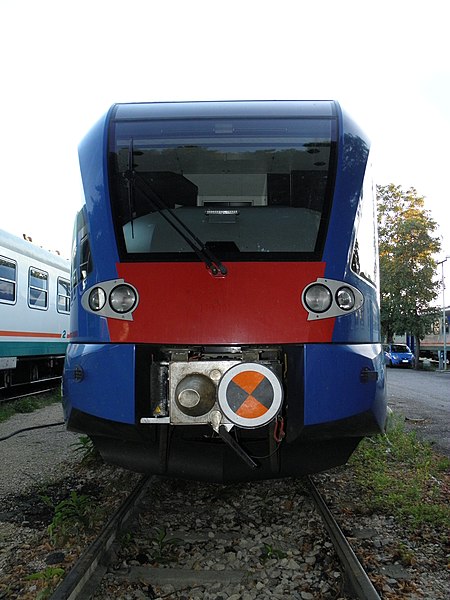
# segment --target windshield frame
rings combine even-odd
[[[314,249],[307,251],[237,251],[219,243],[215,251],[220,261],[235,262],[245,262],[320,261],[325,244],[331,210],[337,166],[338,121],[335,114],[328,116],[275,116],[271,115],[266,118],[260,117],[223,117],[219,116],[213,121],[280,121],[327,121],[330,125],[330,145],[326,187],[323,197],[323,204]],[[160,117],[153,119],[111,119],[108,135],[108,173],[111,208],[120,260],[126,262],[197,262],[202,259],[193,251],[164,252],[160,251],[148,252],[135,252],[127,250],[124,231],[118,207],[119,203],[118,196],[119,179],[120,173],[117,166],[117,156],[115,152],[116,128],[122,121],[133,122],[137,128],[140,123],[157,122],[164,120]],[[184,123],[211,120],[211,117],[194,119],[185,117],[165,119],[174,122],[178,121]],[[251,210],[263,210],[267,207],[252,206]],[[261,138],[262,142],[270,142],[270,138]],[[207,206],[196,206],[200,210],[205,210]]]

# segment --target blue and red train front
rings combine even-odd
[[[345,462],[363,436],[383,431],[386,412],[383,359],[380,345],[377,281],[376,228],[367,139],[335,102],[224,102],[115,105],[80,144],[80,162],[86,203],[78,215],[74,235],[71,330],[64,377],[64,410],[69,429],[89,434],[106,460],[139,471],[215,481],[229,481],[289,476],[318,471]]]

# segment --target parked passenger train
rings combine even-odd
[[[431,359],[437,361],[443,362],[444,358],[444,347],[446,348],[447,356],[447,364],[449,364],[450,358],[450,307],[445,307],[445,320],[443,317],[444,309],[436,308],[436,318],[430,325],[429,329],[420,342],[420,359]],[[407,344],[414,354],[416,346],[414,336],[405,334],[395,334],[392,341],[397,344]]]
[[[428,332],[421,341],[420,352],[421,357],[439,360],[439,354],[442,362],[444,359],[444,346],[446,349],[447,357],[446,355],[447,364],[449,364],[450,358],[450,307],[447,307],[433,323]],[[445,319],[442,318],[445,311]]]
[[[63,381],[63,401],[68,429],[89,434],[106,461],[137,471],[219,482],[294,476],[322,470],[345,462],[365,435],[380,433],[385,427],[386,407],[383,351],[380,342],[375,201],[370,169],[369,140],[334,101],[260,101],[115,104],[82,141],[79,152],[85,202],[76,223],[70,338]]]
[[[0,393],[5,394],[8,388],[17,385],[51,378],[62,375],[69,325],[70,297],[70,263],[59,256],[41,248],[28,241],[0,230]]]

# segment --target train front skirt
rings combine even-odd
[[[363,436],[383,432],[385,411],[384,370],[381,349],[377,344],[340,345],[304,345],[268,348],[245,348],[223,356],[199,355],[193,360],[185,351],[173,348],[154,361],[155,348],[129,344],[71,344],[67,355],[64,382],[64,410],[69,429],[90,434],[105,460],[135,471],[222,482],[295,476],[320,471],[346,462]]]

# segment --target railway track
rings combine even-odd
[[[312,479],[308,476],[307,484],[317,509],[331,538],[334,547],[337,553],[343,568],[348,587],[354,597],[363,600],[380,600],[380,597],[370,580],[366,572],[356,556],[346,538],[314,483]]]
[[[112,516],[101,531],[98,537],[80,557],[67,576],[52,595],[50,600],[73,600],[90,598],[99,584],[106,568],[108,554],[117,537],[132,517],[144,493],[151,482],[151,478],[143,477]]]
[[[50,600],[63,600],[120,598],[139,589],[145,598],[154,599],[164,598],[215,599],[225,589],[229,598],[240,599],[266,598],[269,592],[273,598],[349,598],[376,600],[380,598],[311,479],[261,482],[228,486],[143,478],[53,594]],[[121,546],[116,542],[126,527],[127,533]]]
[[[59,387],[61,383],[61,376],[57,377],[54,377],[39,381],[11,386],[0,390],[0,404],[30,396],[46,393]]]

